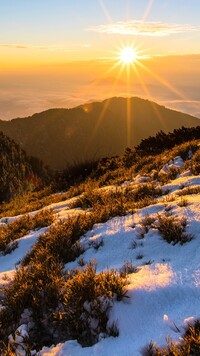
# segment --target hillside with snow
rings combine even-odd
[[[136,152],[128,150],[122,158],[115,158],[104,161],[94,174],[80,184],[72,187],[68,190],[41,198],[37,209],[31,205],[27,213],[19,203],[17,208],[6,205],[1,211],[0,228],[0,285],[0,347],[4,355],[6,343],[15,355],[65,356],[118,355],[170,355],[170,348],[177,347],[177,355],[198,355],[200,350],[196,345],[195,354],[190,351],[181,351],[180,346],[185,344],[185,331],[200,319],[200,178],[200,145],[198,140],[192,140],[155,155],[148,155],[135,159]],[[168,341],[168,351],[161,349],[166,347],[166,337]]]

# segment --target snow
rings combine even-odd
[[[183,207],[179,206],[180,198],[176,193],[185,187],[200,185],[200,177],[191,175],[190,171],[185,171],[174,180],[163,186],[163,190],[168,189],[175,197],[174,201],[168,203],[161,200],[153,205],[137,210],[135,214],[129,214],[123,217],[116,217],[103,224],[97,224],[79,240],[85,251],[76,261],[66,264],[64,269],[80,268],[78,261],[81,256],[86,264],[92,259],[97,260],[97,272],[113,268],[118,270],[127,262],[131,262],[138,270],[128,275],[127,298],[119,302],[115,301],[111,310],[109,322],[116,321],[119,329],[119,337],[102,338],[98,343],[91,347],[82,348],[75,339],[50,347],[44,347],[40,352],[41,356],[49,355],[54,356],[90,356],[94,355],[105,356],[140,356],[142,350],[151,340],[161,346],[165,344],[167,336],[171,336],[173,341],[179,339],[187,326],[193,324],[195,319],[200,317],[200,310],[199,306],[200,292],[200,194],[187,195],[187,205]],[[170,206],[170,214],[180,219],[185,217],[187,221],[186,231],[193,236],[192,240],[182,245],[178,244],[168,244],[161,236],[158,231],[158,215],[164,215]],[[18,246],[10,255],[0,256],[0,284],[7,283],[9,279],[5,279],[5,272],[8,278],[13,278],[16,264],[22,259],[35,243],[40,233],[44,232],[48,228],[44,228],[38,231],[31,232],[18,240]],[[71,200],[49,205],[48,208],[56,210],[56,221],[67,218],[72,215],[86,213],[80,209],[70,209]],[[181,157],[175,157],[163,170],[169,169],[172,165],[180,168],[183,164]],[[154,217],[154,223],[148,227],[147,233],[142,222],[148,216]],[[23,324],[18,327],[19,338],[24,336],[28,331],[27,326]],[[146,177],[138,176],[134,183],[147,181]],[[133,182],[125,182],[124,187]],[[101,242],[99,248],[94,246]],[[0,223],[6,222],[3,218]]]
[[[0,255],[0,273],[7,273],[7,272],[15,269],[15,267],[19,262],[25,255],[33,246],[37,240],[38,236],[46,231],[46,228],[42,228],[36,231],[37,232],[32,231],[25,236],[14,241],[18,242],[18,246],[14,251],[9,254],[5,255]]]
[[[172,169],[176,168],[178,169],[183,167],[184,166],[184,162],[182,158],[179,156],[176,157],[168,162],[168,163],[164,165],[160,171],[160,173],[161,173],[165,174],[169,172],[171,168]]]
[[[171,182],[167,183],[168,184],[163,185],[162,190],[164,191],[168,190],[171,192],[169,193],[174,192],[181,189],[181,190],[185,188],[186,187],[192,187],[190,186],[196,187],[200,185],[200,177],[198,176],[194,176],[188,175],[190,176],[184,176],[184,174],[181,175],[179,175],[176,179]]]

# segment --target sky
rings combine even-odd
[[[191,97],[191,86],[196,86],[199,81],[200,39],[200,0],[63,0],[0,0],[0,119],[9,119],[16,116],[22,116],[46,109],[55,105],[65,107],[76,105],[88,100],[92,100],[113,94],[134,94],[143,95],[136,71],[131,69],[134,88],[138,85],[138,90],[128,90],[126,68],[121,69],[119,59],[122,48],[131,47],[137,52],[138,60],[134,65],[145,84],[154,88],[152,95],[157,101],[165,99],[156,96],[160,89],[155,89],[155,86],[162,86],[162,93],[165,86],[157,79],[164,76],[174,85],[180,85],[186,72],[186,80],[187,92],[180,88],[185,93],[174,99],[184,101],[186,109],[186,101],[197,103],[196,88]],[[200,107],[191,113],[199,114]],[[149,81],[150,71],[154,73]],[[116,85],[116,76],[119,80]],[[187,93],[190,85],[190,94]]]

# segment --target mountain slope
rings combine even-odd
[[[148,356],[176,354],[178,356],[189,355],[190,341],[194,356],[199,354],[199,340],[200,330],[197,322],[197,332],[191,336],[188,332],[179,352],[176,345],[170,346],[173,352],[161,350],[157,353],[155,348],[164,345],[168,336],[178,343],[190,325],[195,325],[195,320],[200,319],[199,306],[200,291],[199,287],[200,219],[200,151],[199,140],[192,140],[153,156],[149,155],[140,158],[127,168],[123,164],[125,157],[115,158],[117,164],[97,179],[91,177],[78,187],[72,187],[64,194],[56,194],[60,201],[46,206],[44,211],[29,209],[29,216],[1,217],[0,222],[0,236],[9,236],[8,249],[0,253],[0,285],[4,285],[0,294],[0,347],[4,351],[12,350],[16,353],[37,355],[36,349],[43,356],[85,355]],[[49,223],[41,225],[41,218],[46,213],[52,215]],[[105,175],[113,177],[112,186],[106,179]],[[143,349],[149,344],[148,351]],[[31,223],[34,218],[35,224]]]
[[[43,178],[45,177],[47,173],[43,166],[42,162],[37,159],[32,157],[28,157],[25,152],[21,149],[19,145],[9,138],[5,136],[1,131],[0,134],[0,202],[8,200],[18,194],[26,192],[35,188],[41,186]]]
[[[71,109],[54,109],[45,111],[27,118],[22,118],[14,119],[10,121],[0,121],[0,130],[20,144],[27,153],[41,159],[52,168],[61,169],[70,164],[79,161],[118,154],[122,154],[124,150],[127,146],[132,147],[138,144],[142,139],[155,134],[159,131],[169,132],[176,128],[198,126],[200,121],[196,118],[186,114],[172,110],[166,108],[150,101],[134,97],[127,100],[121,97],[108,99],[102,102],[91,103]]]

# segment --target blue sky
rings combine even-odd
[[[133,41],[140,42],[144,50],[150,51],[150,54],[171,54],[200,53],[200,0],[100,0],[5,0],[0,0],[0,50],[5,51],[7,45],[7,54],[9,55],[9,44],[12,48],[16,45],[18,51],[24,46],[30,47],[31,54],[33,52],[31,46],[35,46],[35,51],[40,47],[50,47],[54,52],[58,49],[58,59],[61,51],[71,52],[71,58],[95,58],[98,56],[103,56],[110,49],[112,44],[117,46],[119,41]],[[132,21],[141,21],[137,26],[141,25],[142,19],[152,31],[158,23],[166,25],[165,35],[158,33],[151,36],[141,32],[124,34],[107,32],[98,26],[106,26],[112,24],[117,26],[121,22],[133,25]],[[174,27],[172,33],[170,33],[170,26],[179,25],[179,29]],[[50,48],[43,48],[44,51]]]

